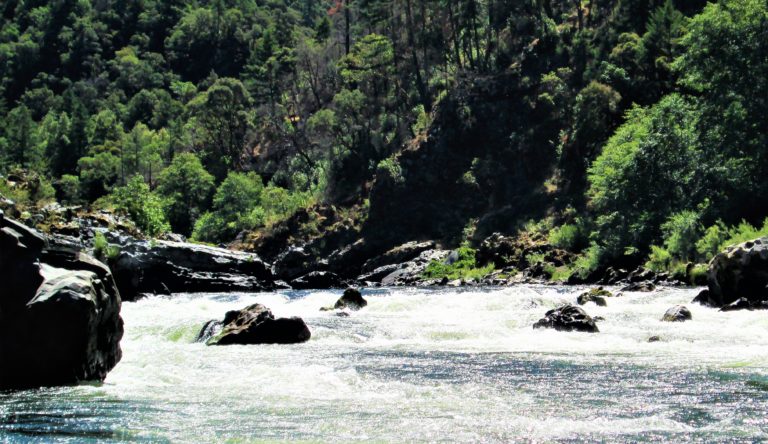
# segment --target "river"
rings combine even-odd
[[[370,305],[344,319],[318,309],[334,302],[341,292],[323,291],[250,294],[216,294],[152,297],[123,305],[126,333],[122,342],[123,358],[104,383],[73,387],[0,393],[0,442],[260,442],[271,441],[480,442],[685,441],[708,442],[760,441],[768,439],[768,319],[765,312],[722,312],[690,304],[696,289],[666,289],[650,293],[630,293],[608,300],[608,307],[584,306],[591,315],[604,317],[596,334],[533,330],[530,326],[550,308],[575,300],[580,288],[521,286],[485,289],[377,289],[363,291]],[[276,316],[303,316],[313,333],[306,344],[288,345],[208,347],[193,341],[204,322],[256,302],[269,306]],[[681,303],[689,305],[694,320],[684,323],[659,322],[666,308]],[[661,336],[661,342],[648,343],[649,336]]]

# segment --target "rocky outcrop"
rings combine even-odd
[[[255,304],[241,310],[228,312],[222,322],[210,321],[203,327],[197,341],[204,342],[208,345],[289,344],[305,342],[310,339],[311,333],[305,322],[297,317],[276,319],[268,308],[260,304]]]
[[[0,211],[0,280],[4,284],[0,299],[0,389],[7,389],[74,384],[83,381],[102,381],[121,358],[120,340],[123,334],[123,324],[119,314],[121,302],[117,288],[107,267],[94,259],[79,252],[50,245],[47,238],[35,231],[7,218]]]
[[[707,274],[710,297],[717,306],[723,306],[731,304],[741,298],[745,298],[752,303],[768,301],[768,237],[758,239],[732,246],[715,256],[710,263]]]
[[[343,295],[339,298],[333,307],[326,307],[321,309],[322,311],[339,310],[347,309],[355,311],[359,310],[367,306],[368,302],[363,297],[359,290],[353,288],[349,288],[344,291]]]
[[[315,271],[306,274],[290,282],[290,286],[295,289],[301,290],[306,289],[324,289],[341,288],[345,287],[344,283],[340,277],[334,273],[323,271]]]
[[[274,278],[270,266],[253,254],[193,244],[165,241],[146,241],[130,240],[127,244],[120,246],[120,253],[109,262],[121,294],[125,300],[135,300],[142,293],[163,294],[185,292],[243,291],[248,292],[262,291],[274,288]]]
[[[414,259],[424,252],[435,248],[435,241],[430,241],[420,242],[413,241],[401,245],[390,250],[379,256],[367,260],[363,266],[362,271],[364,275],[382,267],[405,263]]]
[[[418,256],[411,260],[400,264],[384,265],[366,274],[362,275],[357,279],[360,284],[364,285],[367,283],[380,283],[385,286],[392,286],[415,285],[422,284],[422,274],[430,262],[435,261],[446,261],[450,253],[450,251],[431,249],[421,252]]]
[[[545,328],[550,328],[559,331],[574,331],[595,333],[600,332],[594,320],[582,308],[569,304],[548,311],[543,318],[536,322],[533,326],[534,329]]]
[[[732,303],[724,306],[719,311],[726,312],[730,311],[753,310],[763,310],[768,309],[768,301],[751,301],[746,298],[740,298]]]
[[[665,322],[682,322],[687,321],[692,319],[692,315],[690,311],[687,307],[680,305],[672,307],[665,312],[661,320]]]
[[[275,276],[282,280],[289,282],[309,272],[327,267],[327,263],[318,263],[308,251],[303,247],[290,247],[277,256],[274,262],[273,268]]]

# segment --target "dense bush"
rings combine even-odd
[[[137,175],[131,178],[125,186],[115,188],[108,199],[116,210],[126,213],[136,224],[139,229],[149,236],[155,236],[170,231],[170,226],[165,218],[162,201],[160,197],[150,191],[149,187],[144,181],[142,177]]]

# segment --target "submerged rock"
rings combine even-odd
[[[666,311],[661,320],[665,322],[682,322],[687,321],[692,319],[692,315],[690,311],[687,307],[680,305],[672,307]]]
[[[121,358],[120,340],[123,334],[123,322],[119,315],[121,300],[109,270],[105,265],[77,251],[52,249],[43,235],[16,222],[6,219],[0,210],[0,278],[4,287],[0,297],[0,389],[11,389],[74,384],[83,381],[102,381]]]
[[[142,293],[165,294],[183,292],[245,291],[262,291],[274,288],[274,279],[270,266],[253,254],[233,251],[224,249],[193,244],[167,241],[141,241],[133,240],[121,247],[119,255],[110,262],[120,292],[125,300],[134,300]]]
[[[741,298],[746,298],[752,303],[764,301],[768,301],[768,237],[764,237],[733,246],[718,254],[710,262],[707,275],[710,297],[718,306],[724,306],[732,303]]]
[[[266,307],[260,304],[255,304],[240,310],[227,312],[223,321],[209,321],[203,328],[198,336],[198,341],[205,341],[207,345],[289,344],[305,342],[310,339],[311,333],[305,322],[300,318],[296,317],[275,319],[271,311]]]
[[[661,341],[661,337],[659,336],[652,336],[648,338],[647,342],[650,343],[659,342]]]
[[[548,311],[543,318],[536,322],[533,326],[534,329],[545,328],[551,328],[560,331],[575,331],[595,333],[600,332],[594,320],[581,308],[570,304],[565,305]]]

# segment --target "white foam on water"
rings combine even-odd
[[[126,334],[122,343],[124,358],[100,387],[75,387],[75,397],[92,393],[136,407],[132,418],[119,417],[103,426],[130,430],[131,436],[185,442],[236,440],[382,441],[387,442],[422,441],[479,442],[575,440],[635,441],[646,438],[714,441],[743,436],[745,440],[767,439],[766,419],[751,421],[752,415],[766,412],[768,377],[768,318],[764,312],[721,312],[689,303],[697,291],[692,289],[665,289],[651,293],[628,293],[608,300],[608,307],[584,306],[589,315],[604,317],[598,334],[532,330],[532,324],[548,310],[566,302],[574,303],[582,288],[520,286],[507,288],[456,290],[382,289],[363,293],[370,305],[344,319],[318,309],[334,304],[339,291],[316,291],[299,293],[176,295],[169,297],[152,297],[123,305]],[[193,341],[205,322],[257,302],[268,306],[276,316],[301,316],[314,334],[305,344],[209,347]],[[685,303],[693,313],[692,322],[666,323],[659,321],[667,307]],[[660,336],[661,342],[647,343],[650,336]]]

